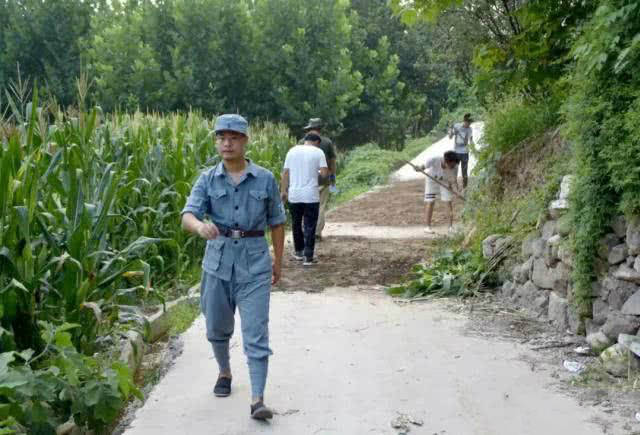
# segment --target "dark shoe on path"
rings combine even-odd
[[[295,252],[292,254],[292,258],[295,260],[300,261],[304,260],[304,257],[302,252]]]
[[[230,395],[231,391],[231,383],[232,379],[225,377],[219,377],[214,387],[213,392],[216,397],[226,397]]]
[[[305,257],[304,259],[303,266],[311,266],[318,262],[317,261],[315,258],[309,257]]]
[[[267,407],[266,407],[262,401],[250,406],[251,414],[251,418],[259,420],[265,420],[273,418],[273,412]]]

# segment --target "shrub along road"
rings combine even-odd
[[[382,292],[382,285],[397,282],[412,264],[428,255],[432,245],[422,232],[421,181],[412,181],[378,189],[331,212],[325,240],[318,245],[320,263],[311,270],[288,260],[283,282],[272,295],[270,329],[273,354],[270,365],[266,402],[278,412],[271,423],[263,424],[249,419],[249,383],[239,333],[232,343],[233,394],[227,398],[215,398],[211,392],[218,372],[205,336],[204,322],[201,316],[184,335],[184,350],[164,379],[156,387],[125,433],[129,435],[155,434],[389,434],[404,431],[391,426],[405,424],[415,434],[522,434],[601,434],[603,429],[595,422],[613,418],[592,407],[581,407],[575,399],[550,387],[549,372],[531,369],[532,350],[511,340],[466,334],[467,316],[451,309],[444,301],[400,305]],[[344,228],[358,229],[357,236],[345,235]],[[610,426],[607,433],[627,433]],[[438,214],[435,223],[444,222],[444,215]]]

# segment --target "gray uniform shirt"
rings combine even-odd
[[[182,213],[191,213],[201,220],[207,215],[216,225],[248,231],[255,230],[265,230],[266,226],[273,226],[285,223],[286,219],[285,210],[280,198],[280,193],[275,178],[271,172],[248,161],[246,172],[237,185],[233,183],[222,162],[202,173],[194,185]],[[236,282],[249,282],[263,278],[271,274],[271,258],[265,237],[251,237],[236,239],[219,236],[213,240],[208,240],[202,266],[205,271],[221,279],[229,281],[234,270]]]

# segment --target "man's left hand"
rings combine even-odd
[[[271,284],[273,285],[277,284],[280,280],[282,275],[282,268],[280,263],[273,260],[272,265],[272,279]]]

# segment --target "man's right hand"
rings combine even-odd
[[[281,199],[282,202],[285,203],[287,202],[288,196],[287,192],[283,191],[282,191],[280,195]]]
[[[198,235],[204,239],[208,240],[212,240],[218,237],[219,233],[219,230],[215,224],[206,222],[201,222],[197,229]]]

